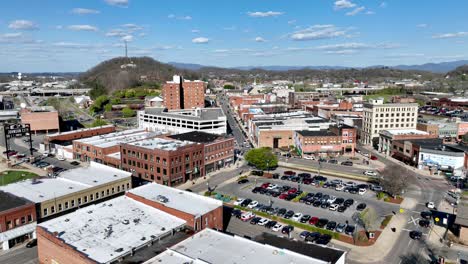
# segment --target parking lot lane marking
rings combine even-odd
[[[403,229],[401,230],[411,232],[412,230],[407,229]]]
[[[414,213],[420,214],[422,212],[416,211],[410,211]]]

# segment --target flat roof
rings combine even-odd
[[[143,186],[129,190],[128,192],[142,197],[148,200],[160,203],[165,206],[171,208],[188,213],[192,215],[202,215],[224,205],[221,201],[194,193],[173,188],[155,183],[149,183]],[[161,202],[158,196],[167,198],[167,202]]]
[[[12,209],[23,206],[28,204],[32,204],[31,202],[21,197],[18,197],[10,193],[2,191],[0,191],[0,202],[1,200],[0,207],[0,212],[6,211]]]
[[[192,144],[196,144],[195,143],[186,141],[182,141],[173,139],[153,138],[150,139],[142,140],[135,142],[128,143],[126,144],[153,150],[157,149],[161,150],[170,151],[174,151],[181,147]]]
[[[208,143],[213,142],[219,139],[226,139],[227,137],[222,136],[215,134],[208,133],[199,131],[192,131],[190,132],[167,136],[169,137],[178,140],[195,142],[200,143]]]
[[[125,196],[121,196],[98,204],[92,205],[79,209],[74,212],[39,224],[39,226],[56,235],[56,237],[72,247],[89,258],[99,263],[109,263],[123,256],[128,255],[133,249],[138,248],[158,239],[164,235],[172,233],[172,230],[179,228],[185,225],[186,221],[144,204]]]
[[[93,162],[91,162],[89,167],[82,167],[73,169],[63,172],[56,178],[50,178],[30,179],[6,185],[0,187],[0,190],[22,197],[35,203],[39,203],[59,197],[81,191],[86,189],[131,177],[131,173]]]
[[[382,130],[382,132],[385,132],[391,135],[429,135],[429,133],[427,132],[415,129],[388,129],[386,130]]]
[[[290,263],[299,264],[326,264],[327,262],[285,249],[279,248],[274,246],[263,244],[244,238],[237,236],[233,236],[209,229],[204,229],[191,237],[171,247],[168,251],[153,258],[143,264],[172,263],[184,263],[182,262],[176,262],[184,258],[180,254],[193,261],[199,261],[194,263],[232,264],[247,263],[257,263],[280,264]],[[173,252],[177,252],[179,254],[170,254]]]
[[[303,130],[301,131],[297,131],[297,133],[302,135],[303,136],[307,137],[318,136],[337,136],[337,135],[333,133],[328,130],[321,130],[313,131],[307,130]]]
[[[160,116],[176,118],[180,118],[188,120],[201,121],[218,120],[222,118],[225,119],[226,117],[222,109],[220,108],[207,108],[193,109],[175,110],[171,110],[167,111],[167,109],[163,108],[147,108],[141,113],[148,115],[156,115]]]
[[[159,132],[149,132],[143,129],[132,129],[130,130],[125,130],[120,132],[116,132],[103,135],[93,136],[93,137],[76,140],[78,142],[91,145],[102,148],[106,148],[110,147],[124,143],[127,143],[141,140],[157,136],[162,134]]]
[[[79,132],[89,131],[98,130],[98,129],[114,127],[114,125],[103,125],[105,126],[101,126],[89,128],[84,128],[70,131],[55,133],[47,135],[47,137],[51,137],[63,135],[73,134]]]

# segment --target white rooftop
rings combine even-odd
[[[111,158],[117,159],[120,160],[121,158],[121,153],[119,152],[114,152],[116,153],[112,153],[105,156],[107,156]]]
[[[152,139],[148,139],[140,141],[129,143],[129,145],[132,145],[141,147],[153,150],[157,149],[161,150],[172,151],[176,150],[181,147],[191,144],[193,144],[193,142],[175,140],[171,139],[171,140],[159,138],[150,138]]]
[[[0,190],[11,193],[17,196],[25,198],[35,203],[39,203],[59,197],[84,190],[92,187],[101,185],[131,177],[131,173],[93,162],[91,162],[89,167],[84,167],[73,169],[63,172],[57,178],[43,178],[35,180],[31,179],[9,184],[0,187]]]
[[[105,148],[114,146],[123,143],[127,143],[141,140],[157,136],[162,133],[156,132],[148,132],[143,129],[132,129],[130,130],[125,130],[120,132],[110,133],[105,135],[101,135],[83,139],[76,140],[76,142],[92,145],[98,147]]]
[[[149,200],[160,203],[167,207],[188,213],[192,215],[203,215],[219,207],[222,207],[223,203],[218,200],[193,193],[154,183],[150,183],[143,186],[129,190],[129,192]],[[167,202],[163,203],[159,201],[158,196],[163,196],[167,198]]]
[[[429,135],[429,133],[427,132],[415,129],[387,129],[389,130],[384,130],[381,132],[386,132],[389,134],[397,136],[398,135]]]
[[[70,131],[55,133],[47,135],[50,137],[62,135],[72,134],[77,132],[90,131],[97,130],[103,128],[114,127],[114,125],[105,125],[103,126],[88,128],[79,129]]]
[[[131,250],[145,245],[152,240],[156,240],[166,234],[171,233],[173,229],[176,229],[185,225],[185,221],[162,211],[151,207],[125,196],[122,196],[105,202],[79,209],[72,213],[50,220],[39,225],[51,233],[57,232],[57,237],[80,252],[99,263],[109,263],[123,256],[130,254]]]
[[[191,237],[173,246],[168,250],[157,256],[143,263],[146,264],[171,263],[192,263],[190,262],[179,262],[184,256],[189,258],[193,261],[204,261],[199,263],[224,264],[255,263],[282,264],[326,264],[326,262],[307,256],[298,253],[268,245],[255,242],[245,238],[226,234],[209,229],[205,229],[197,233]],[[176,252],[180,254],[170,254]]]

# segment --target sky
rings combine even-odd
[[[189,63],[223,67],[280,65],[285,66],[339,66],[362,67],[376,65],[418,64],[468,59],[468,20],[466,16],[468,1],[464,0],[439,1],[433,0],[258,0],[186,0],[172,1],[150,0],[16,0],[2,2],[0,10],[0,72],[50,72],[85,71],[102,61],[125,54],[124,43],[128,43],[128,56],[150,56],[159,61]]]

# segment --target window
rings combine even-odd
[[[28,215],[27,218],[28,218],[28,222],[32,222],[32,215]]]
[[[89,197],[85,196],[82,198],[84,199],[84,203],[87,203],[88,202],[88,198]]]
[[[112,188],[111,191],[112,189],[112,194],[116,193],[115,192],[115,188],[113,186]]]
[[[81,198],[78,198],[78,205],[81,205]]]
[[[55,213],[55,206],[51,206],[51,213]]]
[[[12,222],[11,221],[7,221],[7,223],[8,229],[14,228],[13,227]]]
[[[105,196],[105,192],[103,190],[101,193],[101,197],[104,197]]]
[[[65,209],[68,209],[69,207],[69,202],[68,201],[64,203],[65,207]]]
[[[127,184],[127,189],[131,188],[130,187],[130,184],[128,182]]]
[[[71,200],[71,207],[74,207],[75,205],[75,200]]]
[[[26,222],[26,218],[24,216],[22,217],[21,218],[21,224],[23,224],[23,226]]]
[[[90,194],[90,200],[93,201],[94,199],[94,195],[92,194]]]
[[[58,211],[62,211],[63,207],[62,209],[62,204],[59,204],[58,207]]]
[[[110,192],[108,188],[106,192],[107,194],[108,196]]]

